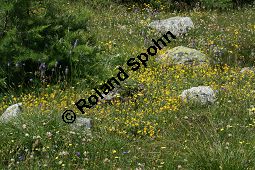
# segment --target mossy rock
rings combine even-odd
[[[182,46],[179,46],[169,50],[164,54],[160,56],[156,59],[159,63],[160,62],[168,64],[193,64],[197,65],[202,64],[209,63],[209,58],[204,54],[197,50]]]

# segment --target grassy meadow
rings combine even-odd
[[[196,9],[181,12],[173,11],[155,10],[147,5],[143,7],[119,5],[113,3],[104,5],[86,4],[78,1],[68,4],[73,7],[78,6],[90,11],[90,17],[88,25],[88,32],[95,35],[98,43],[98,49],[102,50],[102,58],[99,63],[106,75],[101,79],[97,79],[89,87],[83,78],[71,85],[64,81],[54,84],[44,84],[40,87],[32,86],[29,90],[20,85],[15,91],[9,90],[4,93],[0,94],[0,113],[4,112],[7,107],[18,102],[23,102],[23,113],[17,121],[4,124],[0,124],[0,169],[138,169],[194,169],[230,170],[255,169],[255,73],[250,71],[240,73],[241,68],[255,65],[255,7],[250,7],[237,10],[216,11]],[[91,89],[118,73],[117,66],[123,66],[130,57],[134,57],[147,49],[152,43],[151,39],[159,39],[163,34],[147,27],[150,22],[157,19],[164,19],[176,16],[187,16],[192,18],[195,28],[170,43],[157,54],[163,54],[166,50],[179,46],[185,46],[199,50],[209,56],[211,60],[211,65],[196,66],[178,65],[169,66],[157,63],[151,57],[147,68],[140,68],[138,72],[128,71],[129,77],[122,85],[129,89],[143,83],[144,89],[126,97],[125,101],[117,100],[110,104],[100,103],[91,109],[87,109],[83,116],[74,105],[79,99],[89,97],[92,93]],[[212,87],[217,93],[217,101],[212,105],[203,106],[196,104],[182,102],[180,96],[183,90],[202,85]],[[63,122],[61,116],[62,112],[67,109],[73,109],[78,116],[91,118],[93,122],[92,134],[88,134],[82,129],[72,129],[70,125]]]

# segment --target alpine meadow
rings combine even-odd
[[[1,0],[0,9],[0,169],[48,169],[73,169],[77,170],[94,169],[121,169],[148,170],[152,169],[187,170],[255,170],[255,19],[255,0],[100,0]]]

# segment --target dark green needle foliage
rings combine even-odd
[[[89,12],[86,8],[75,5],[75,2],[69,2],[66,0],[6,0],[0,4],[0,61],[0,89],[3,89],[5,85],[14,87],[17,85],[30,83],[37,80],[45,82],[45,81],[52,82],[67,80],[69,81],[78,78],[83,78],[89,81],[95,78],[99,71],[100,58],[99,51],[96,47],[95,36],[88,30]],[[44,67],[39,68],[42,63]],[[85,75],[91,75],[88,77]]]

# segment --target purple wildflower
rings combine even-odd
[[[24,161],[25,160],[25,156],[23,155],[21,155],[18,157],[19,161]]]
[[[80,152],[76,152],[76,156],[80,157],[81,155],[81,153]]]

